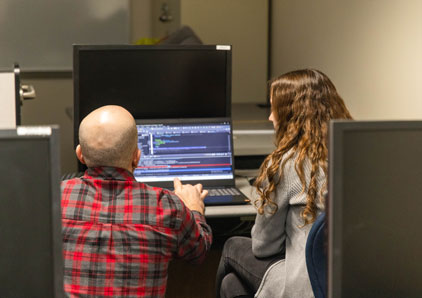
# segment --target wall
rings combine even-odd
[[[1,0],[0,5],[0,41],[0,67],[8,68],[17,61],[23,71],[70,71],[72,67],[72,43],[84,44],[89,43],[103,44],[128,42],[130,29],[128,22],[129,16],[129,0],[108,0],[106,6],[104,0],[37,0],[35,6],[33,1],[21,0]]]
[[[197,29],[200,36],[206,43],[230,43],[234,45],[234,63],[239,70],[234,72],[233,79],[237,82],[233,84],[234,102],[265,102],[266,89],[267,17],[267,1],[241,0],[226,2],[222,0],[209,1],[191,0],[131,0],[130,4],[131,12],[131,43],[143,38],[159,38],[163,37],[181,23],[181,15],[185,16],[185,24],[193,24],[199,21],[194,17],[199,15],[208,16]],[[61,164],[63,173],[73,172],[77,170],[76,159],[74,155],[73,132],[73,87],[72,74],[68,72],[46,72],[42,73],[23,73],[22,78],[22,84],[30,84],[35,87],[37,95],[35,100],[25,102],[22,107],[22,125],[59,124],[61,131]],[[167,2],[174,17],[174,22],[163,24],[157,21],[163,1]]]
[[[22,74],[21,84],[29,84],[34,86],[36,91],[36,98],[33,100],[24,101],[22,108],[21,106],[22,125],[40,125],[57,124],[60,126],[61,166],[63,173],[76,171],[76,158],[74,153],[73,138],[73,86],[71,73],[42,73],[38,74]]]
[[[130,6],[131,32],[132,42],[136,42],[138,40],[142,38],[150,38],[154,37],[152,33],[152,24],[151,26],[152,18],[151,13],[152,5],[151,0],[130,0]]]
[[[330,75],[356,119],[422,119],[422,0],[407,0],[405,6],[399,0],[365,0],[345,1],[323,0],[314,1],[298,0],[273,0],[272,75],[277,75],[293,69],[308,67],[318,68]],[[71,115],[73,104],[73,87],[71,73],[42,73],[40,74],[25,74],[21,83],[34,85],[38,94],[35,100],[25,102],[22,108],[22,124],[59,124],[61,128],[61,160],[63,173],[76,171],[76,160],[73,153],[73,127]],[[132,41],[145,37],[153,37],[150,22],[151,0],[132,0]],[[239,49],[264,42],[260,39],[263,35],[256,34],[251,27],[242,34],[251,40],[245,45],[237,45]],[[188,6],[183,5],[190,1],[195,9],[208,9],[211,15],[211,8],[206,2],[197,0],[203,7],[196,6],[193,0],[182,0],[181,15],[186,19]],[[200,37],[207,36],[205,42],[226,42],[216,33],[207,33],[198,27],[196,31]],[[235,102],[259,101],[265,89],[261,89],[256,95],[248,94],[239,97]],[[220,16],[229,19],[227,13],[235,1],[221,3],[221,13],[213,15],[214,20]],[[242,70],[239,89],[248,84],[248,76],[255,71]],[[261,55],[253,54],[245,66],[260,69],[259,65],[253,66]],[[232,28],[239,30],[239,24],[233,14],[231,21]],[[209,21],[208,27],[223,25],[216,21]],[[252,18],[254,13],[249,10],[242,12]],[[265,79],[261,78],[260,88],[265,88]]]
[[[46,72],[42,73],[22,73],[21,84],[29,84],[35,87],[37,96],[35,100],[25,101],[21,109],[22,115],[22,125],[58,124],[60,128],[61,163],[62,173],[68,173],[77,171],[77,164],[74,152],[73,135],[73,85],[72,74],[69,72]],[[150,0],[131,0],[131,40],[133,42],[143,37],[151,37],[150,13],[151,9],[151,5]]]
[[[318,68],[327,74],[333,81],[356,119],[422,119],[422,0],[408,0],[404,2],[399,0],[362,0],[346,1],[324,0],[313,1],[301,0],[273,0],[272,77],[290,70],[307,67]]]
[[[142,38],[150,38],[159,39],[163,38],[180,27],[180,0],[131,0],[131,19],[132,41],[133,43]],[[172,19],[168,22],[163,22],[159,21],[159,18],[162,14],[162,8],[165,3],[168,8],[168,12]]]
[[[175,31],[180,27],[180,0],[152,0],[151,11],[150,16],[151,14],[151,27],[152,37],[161,39],[165,37]],[[163,22],[159,21],[161,15],[163,15],[163,5],[167,5],[168,10],[168,14],[171,18],[171,21]]]
[[[268,1],[244,0],[180,0],[181,6],[181,25],[189,25],[205,44],[233,44],[232,57],[232,103],[248,103],[266,102],[267,61],[268,27]]]

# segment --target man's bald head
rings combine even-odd
[[[103,166],[111,166],[133,170],[132,162],[135,154],[138,150],[137,145],[137,129],[134,119],[130,113],[122,107],[113,105],[108,105],[97,109],[92,112],[83,119],[79,128],[79,135],[80,149],[84,161],[88,167]],[[79,159],[78,151],[77,147],[77,154]]]

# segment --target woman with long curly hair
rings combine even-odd
[[[271,112],[269,119],[274,124],[276,149],[264,160],[255,183],[259,198],[253,202],[258,211],[250,237],[232,237],[225,242],[217,274],[216,287],[217,297],[253,297],[254,293],[258,297],[314,297],[306,268],[305,247],[308,233],[317,216],[324,208],[324,195],[327,190],[327,136],[330,119],[353,119],[331,80],[322,72],[312,69],[304,69],[287,73],[273,80],[270,85]]]

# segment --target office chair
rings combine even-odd
[[[327,265],[326,263],[327,257],[325,249],[325,213],[321,213],[316,220],[313,225],[310,231],[308,236],[305,250],[306,254],[306,260],[307,268],[308,272],[315,298],[325,298],[327,293]]]

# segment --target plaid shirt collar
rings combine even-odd
[[[125,169],[114,167],[110,167],[103,166],[99,167],[95,167],[89,168],[85,171],[83,178],[90,179],[114,180],[120,180],[125,181],[127,180],[132,181],[136,181],[136,180],[133,174],[129,171]]]

